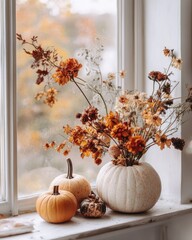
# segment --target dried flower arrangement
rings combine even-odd
[[[90,156],[93,158],[96,164],[101,164],[103,155],[107,152],[110,154],[112,161],[115,165],[120,164],[124,166],[131,166],[138,163],[141,158],[151,147],[155,145],[159,146],[161,150],[172,145],[176,149],[183,150],[185,141],[172,135],[178,131],[178,127],[182,124],[182,116],[192,110],[192,88],[188,89],[188,94],[184,102],[177,104],[177,99],[171,96],[172,92],[178,86],[170,79],[172,75],[171,68],[181,69],[182,60],[176,57],[174,50],[164,48],[163,52],[165,56],[170,58],[170,63],[165,72],[153,71],[149,73],[148,78],[152,81],[153,87],[152,93],[148,96],[146,92],[130,91],[122,91],[120,87],[116,87],[113,81],[117,75],[110,72],[104,81],[100,68],[100,64],[102,60],[101,54],[104,49],[100,43],[94,52],[88,49],[84,49],[80,55],[85,58],[86,63],[88,80],[79,77],[79,71],[83,66],[74,58],[63,60],[58,55],[55,49],[48,48],[44,49],[38,42],[37,36],[32,37],[30,41],[26,41],[21,34],[17,34],[17,38],[24,46],[26,45],[33,50],[24,50],[33,60],[31,67],[36,70],[37,77],[36,84],[43,85],[43,91],[38,92],[35,98],[42,101],[51,107],[55,104],[58,91],[55,86],[62,87],[69,82],[73,82],[86,99],[88,106],[82,113],[77,113],[76,117],[81,121],[79,125],[72,127],[68,125],[63,127],[63,131],[68,138],[58,144],[54,141],[45,144],[46,149],[53,148],[62,154],[67,155],[73,145],[78,146],[82,158]],[[91,90],[94,94],[92,100],[88,99],[85,93],[84,89]],[[121,71],[118,76],[125,79],[125,72]],[[98,109],[103,104],[101,109],[105,109],[105,113],[100,114],[103,111]]]

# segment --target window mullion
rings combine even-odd
[[[117,30],[118,58],[117,56],[118,62],[118,72],[124,69],[127,74],[126,73],[126,78],[124,82],[122,79],[119,79],[117,84],[121,86],[122,86],[123,89],[130,89],[130,90],[134,88],[134,10],[134,1],[132,0],[119,0],[118,3],[117,11],[118,11],[117,15],[118,19],[117,26],[118,30]]]
[[[1,127],[0,134],[0,156],[1,172],[0,176],[1,180],[1,190],[0,209],[1,213],[5,213],[10,212],[10,205],[8,187],[9,184],[8,179],[8,173],[6,143],[7,138],[6,131],[6,120],[7,120],[5,112],[6,112],[6,90],[5,92],[6,86],[6,59],[5,28],[6,30],[5,23],[5,1],[1,1],[0,3],[1,19],[1,26],[0,31],[1,29],[0,35],[1,39],[0,40],[1,54],[0,56],[1,60],[0,65],[1,63],[0,70],[1,85],[0,88],[0,107],[1,111],[0,122],[0,129]]]
[[[134,89],[136,89],[139,91],[144,91],[144,78],[145,80],[144,71],[144,29],[143,22],[144,24],[143,13],[143,0],[135,0],[134,3],[134,46],[135,66],[135,73],[134,71],[135,80]]]
[[[6,64],[6,92],[7,110],[6,114],[7,120],[6,128],[7,132],[7,144],[6,142],[7,150],[7,159],[9,166],[8,165],[9,173],[8,171],[9,180],[8,178],[9,188],[9,194],[10,206],[12,215],[18,215],[17,196],[17,144],[16,146],[17,140],[16,105],[16,27],[15,4],[15,0],[6,0],[5,3],[5,8],[6,18],[5,16],[6,24],[6,35],[5,33],[6,41],[6,57],[7,55]]]

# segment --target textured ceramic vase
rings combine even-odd
[[[115,165],[110,162],[102,167],[97,177],[96,184],[98,194],[101,198],[107,205],[111,209],[116,211],[128,213],[133,213],[144,212],[148,210],[153,207],[159,198],[161,191],[161,184],[160,177],[152,166],[146,162],[142,162],[137,165],[127,167],[120,165]]]

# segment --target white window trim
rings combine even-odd
[[[135,90],[143,91],[144,89],[144,58],[143,32],[144,28],[143,27],[143,0],[119,0],[118,11],[118,54],[118,71],[125,70],[127,74],[126,76],[126,80],[119,79],[118,84],[122,86],[122,88],[130,90],[137,89]]]
[[[134,1],[132,0],[119,0],[118,3],[117,11],[118,19],[117,26],[118,30],[117,35],[117,46],[118,52],[117,61],[118,71],[125,70],[127,74],[128,73],[125,80],[119,79],[118,85],[123,87],[121,88],[126,89],[133,89],[134,87]]]
[[[134,58],[134,65],[134,89],[138,90],[139,91],[144,91],[144,45],[144,17],[143,13],[144,1],[142,0],[135,0],[134,3]]]
[[[7,201],[0,205],[0,209],[2,213],[12,213],[12,215],[17,215],[18,212],[17,207],[17,155],[16,140],[17,142],[16,126],[17,128],[16,113],[16,65],[15,28],[15,0],[8,0],[6,1],[2,1],[3,7],[3,27],[5,31],[4,40],[5,53],[4,60],[5,58],[4,75],[4,79],[3,79],[6,91],[4,92],[6,109],[4,118],[5,120],[5,134],[4,138],[5,144],[4,148],[5,150],[4,155],[6,162],[6,166],[7,170],[5,174],[6,174],[6,182],[7,180],[6,189]]]

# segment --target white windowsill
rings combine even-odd
[[[105,216],[101,218],[95,219],[85,218],[77,214],[70,222],[59,224],[51,224],[46,222],[39,217],[37,213],[29,213],[14,217],[12,219],[20,221],[34,222],[34,232],[8,237],[7,236],[6,240],[17,240],[46,239],[46,240],[50,239],[54,240],[65,239],[77,239],[95,236],[99,234],[108,233],[117,230],[121,230],[134,227],[143,225],[147,226],[155,222],[156,223],[170,219],[176,216],[192,213],[192,204],[186,204],[180,205],[172,202],[164,201],[160,200],[151,210],[146,213],[138,214],[126,214],[118,213],[108,210]]]

